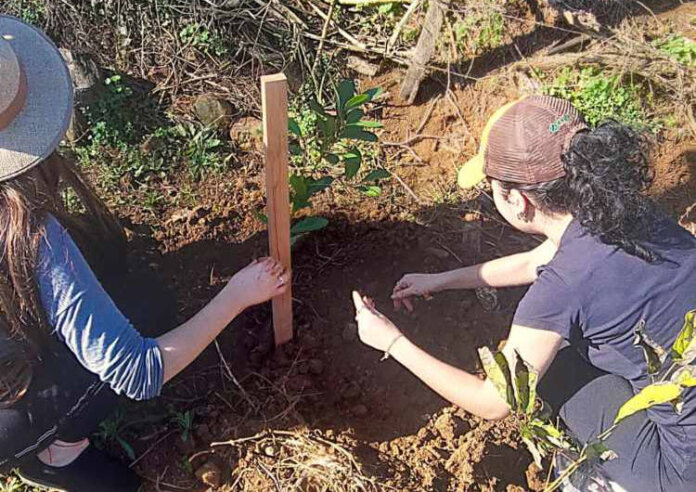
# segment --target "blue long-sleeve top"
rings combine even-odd
[[[76,245],[61,224],[50,215],[45,224],[46,234],[39,248],[38,279],[40,298],[48,320],[56,335],[72,352],[83,367],[95,374],[115,392],[136,400],[150,399],[159,395],[163,384],[163,362],[160,348],[154,339],[143,337],[120,311],[103,288]]]

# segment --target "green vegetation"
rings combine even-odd
[[[197,23],[193,23],[188,25],[180,31],[179,36],[182,43],[196,48],[207,53],[213,54],[219,57],[225,55],[228,51],[224,44],[222,38],[213,31],[209,30]]]
[[[465,17],[455,23],[453,27],[456,42],[460,50],[470,54],[478,55],[488,50],[501,46],[505,27],[505,20],[503,14],[495,9],[496,5],[495,0],[487,0],[486,8]]]
[[[391,177],[386,170],[380,168],[368,170],[367,174],[361,171],[369,153],[376,152],[374,145],[378,140],[377,135],[371,131],[382,127],[381,123],[363,119],[365,115],[364,106],[374,100],[382,91],[378,87],[357,95],[354,80],[344,80],[335,88],[335,98],[329,106],[323,106],[314,99],[306,100],[296,112],[296,117],[289,119],[289,129],[292,136],[290,148],[293,173],[290,178],[292,213],[311,207],[311,198],[340,180],[345,184],[352,183],[355,188],[366,196],[374,197],[380,195],[379,181]],[[321,229],[329,223],[325,218],[309,217],[295,224],[292,229],[293,240],[307,233]],[[356,183],[358,177],[363,178]]]
[[[123,410],[120,407],[111,417],[101,422],[96,436],[102,445],[109,443],[117,443],[125,452],[131,460],[135,460],[135,453],[132,447],[124,437],[123,432],[125,415]]]
[[[154,116],[157,112],[145,94],[136,93],[126,85],[121,76],[115,75],[105,80],[104,94],[94,103],[81,109],[88,126],[87,135],[76,144],[75,151],[82,167],[96,167],[102,187],[112,191],[125,184],[134,188],[146,185],[154,179],[162,179],[177,166],[184,166],[193,180],[199,180],[208,174],[224,170],[228,160],[224,154],[225,146],[215,130],[193,123],[176,124],[167,118]],[[146,209],[152,210],[162,203],[163,197],[149,192],[145,200]]]
[[[9,8],[14,10],[22,20],[37,27],[43,27],[46,21],[46,8],[44,0],[8,0]]]
[[[688,66],[696,66],[696,42],[683,36],[677,35],[672,35],[665,39],[659,40],[654,43],[657,48],[665,52],[678,62]]]
[[[0,492],[23,492],[31,490],[35,490],[29,488],[22,483],[20,479],[12,475],[0,477]]]
[[[613,119],[638,128],[648,128],[652,125],[648,120],[644,107],[644,100],[650,101],[650,95],[646,93],[642,85],[615,75],[608,75],[604,72],[594,67],[589,67],[578,70],[567,66],[544,88],[544,92],[550,95],[567,99],[584,115],[588,123],[593,127],[607,119]]]
[[[187,442],[191,434],[193,426],[194,415],[192,411],[189,410],[185,412],[174,412],[173,420],[179,428],[181,432],[181,437],[182,441]]]
[[[636,413],[661,404],[671,404],[677,414],[681,413],[683,405],[682,396],[686,388],[696,387],[696,366],[692,364],[696,359],[696,309],[686,313],[683,328],[668,352],[648,336],[645,323],[641,321],[634,329],[634,346],[643,351],[651,384],[644,388],[620,407],[611,426],[594,439],[580,448],[563,433],[549,418],[548,406],[537,396],[538,373],[517,354],[515,363],[511,368],[506,357],[500,352],[494,354],[487,348],[479,348],[479,354],[484,370],[500,395],[508,404],[518,423],[521,437],[540,469],[543,459],[557,451],[576,457],[557,479],[547,485],[544,492],[551,492],[559,488],[565,480],[578,470],[585,463],[594,460],[607,461],[618,456],[604,444],[607,439],[625,419]],[[669,355],[672,364],[664,365]]]

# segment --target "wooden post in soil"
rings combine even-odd
[[[410,65],[403,82],[399,96],[409,104],[413,104],[417,95],[420,84],[426,74],[427,66],[434,53],[436,46],[451,0],[432,0],[426,15],[423,27],[415,50],[412,56]]]
[[[290,211],[288,177],[288,128],[287,105],[287,77],[283,73],[261,77],[265,164],[266,168],[267,208],[270,255],[280,261],[287,270],[291,272],[290,217]],[[276,347],[291,340],[293,336],[292,294],[291,285],[286,294],[273,300],[273,321]]]

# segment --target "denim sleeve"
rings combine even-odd
[[[46,236],[42,241],[39,252],[38,279],[41,301],[54,332],[69,348],[83,367],[95,374],[118,394],[123,394],[132,399],[141,400],[153,398],[159,395],[163,384],[163,362],[160,348],[154,339],[143,337],[120,311],[98,281],[81,253],[66,231],[55,218],[49,216],[46,223]]]

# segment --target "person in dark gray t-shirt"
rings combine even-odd
[[[511,225],[524,232],[546,236],[546,241],[532,251],[441,274],[408,274],[397,283],[392,296],[396,308],[413,309],[413,298],[451,289],[531,285],[518,305],[503,353],[512,364],[516,352],[541,373],[540,394],[548,402],[580,445],[594,439],[611,426],[619,408],[651,382],[643,350],[634,343],[638,325],[654,344],[670,349],[684,326],[686,314],[696,308],[696,238],[660,212],[643,193],[651,180],[645,139],[638,132],[612,121],[590,130],[569,102],[546,96],[531,96],[504,106],[493,115],[483,131],[479,154],[463,167],[459,174],[459,185],[468,188],[487,178],[498,210]],[[640,491],[696,491],[696,390],[684,387],[680,414],[669,404],[656,405],[622,421],[605,442],[618,457],[601,463],[600,469],[615,490]],[[438,393],[460,407],[483,418],[498,419],[507,415],[510,409],[491,383],[435,359],[408,340],[369,300],[354,294],[361,341],[396,359]],[[672,363],[668,355],[664,367]]]

